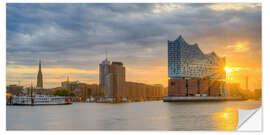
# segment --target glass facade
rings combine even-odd
[[[201,78],[220,79],[224,79],[226,75],[224,68],[225,66],[225,58],[220,58],[213,52],[212,52],[208,54],[204,54],[200,49],[197,44],[193,44],[191,45],[186,42],[182,37],[181,34],[176,40],[172,41],[168,41],[168,76],[173,79],[174,78]]]
[[[182,45],[180,44],[182,44],[181,35],[177,40],[173,41],[168,41],[168,74],[170,78],[176,78],[181,77],[181,61],[180,63],[181,55],[181,49]]]

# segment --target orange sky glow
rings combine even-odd
[[[119,5],[109,5],[99,7],[93,4],[67,6],[60,12],[45,8],[37,9],[30,6],[20,9],[20,7],[7,7],[7,20],[15,23],[7,26],[7,85],[14,84],[18,84],[29,87],[32,82],[35,86],[38,69],[38,59],[42,58],[42,68],[44,87],[47,88],[60,87],[62,81],[66,81],[68,75],[71,81],[78,81],[86,83],[98,83],[98,64],[105,59],[105,49],[108,49],[108,59],[111,61],[118,61],[122,62],[126,68],[126,80],[131,81],[149,84],[161,84],[167,88],[168,82],[167,51],[167,40],[174,40],[181,34],[186,41],[190,44],[197,43],[200,49],[205,53],[209,53],[213,51],[220,57],[226,57],[227,76],[226,81],[229,83],[240,83],[241,88],[245,88],[245,79],[248,75],[249,81],[249,89],[254,89],[261,88],[262,73],[261,20],[261,4],[251,3],[239,3],[221,4],[143,4],[144,7],[133,4]],[[81,18],[71,19],[76,11],[80,11]],[[88,10],[97,10],[101,11],[95,14]],[[116,10],[106,10],[107,6]],[[127,10],[126,12],[118,11],[118,9]],[[32,22],[26,19],[32,19],[37,21]],[[19,13],[14,9],[18,8]],[[44,7],[51,6],[45,4]],[[35,11],[41,13],[37,15]]]

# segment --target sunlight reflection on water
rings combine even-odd
[[[217,124],[218,130],[233,130],[237,127],[238,121],[238,109],[236,108],[231,108],[227,107],[229,108],[225,108],[223,112],[218,112],[213,115],[213,119],[215,120]]]
[[[159,101],[147,102],[141,102],[121,104],[84,103],[75,103],[71,105],[63,106],[36,106],[32,107],[28,106],[7,106],[7,129],[10,130],[233,130],[236,128],[238,119],[238,108],[250,109],[254,109],[261,106],[261,101],[248,100],[250,101],[224,102],[185,102],[171,103]]]

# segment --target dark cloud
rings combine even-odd
[[[64,67],[97,70],[97,66],[105,57],[105,49],[108,49],[109,57],[114,60],[123,61],[126,65],[133,66],[143,66],[146,64],[153,65],[166,64],[167,54],[167,40],[174,40],[181,33],[188,42],[197,42],[202,49],[207,51],[222,49],[219,45],[219,42],[227,41],[229,37],[231,42],[236,41],[235,37],[242,39],[247,39],[252,43],[257,44],[251,47],[260,51],[261,33],[261,7],[246,7],[240,10],[214,10],[208,7],[213,4],[127,4],[29,4],[7,4],[7,65],[37,65],[38,59],[43,59],[45,67]]]

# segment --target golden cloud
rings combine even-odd
[[[56,75],[60,75],[72,73],[87,74],[98,74],[98,71],[94,70],[85,70],[73,68],[67,68],[58,67],[54,68],[42,68],[42,72],[45,74],[49,74],[51,73]],[[16,66],[14,67],[7,67],[7,74],[19,74],[32,73],[36,73],[38,72],[38,68],[35,66]]]
[[[261,6],[261,4],[259,3],[250,4],[248,3],[249,4],[241,3],[216,3],[218,4],[213,4],[208,6],[208,8],[209,8],[213,10],[219,11],[232,10],[241,10],[245,8],[255,8]]]
[[[227,46],[228,49],[232,49],[232,51],[237,52],[244,52],[249,51],[250,47],[249,49],[249,43],[247,42],[237,42],[236,44]]]

